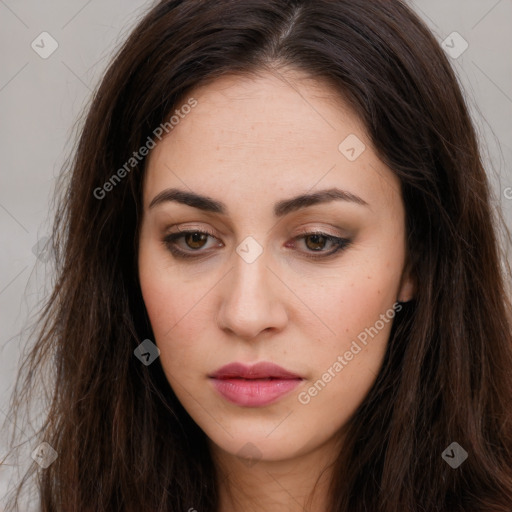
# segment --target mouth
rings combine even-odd
[[[244,407],[262,407],[275,402],[287,394],[301,383],[304,379],[298,375],[272,363],[262,362],[251,366],[246,366],[240,363],[232,363],[221,368],[209,376],[214,388],[223,398],[232,403]]]
[[[245,365],[242,363],[234,362],[220,368],[208,377],[219,379],[229,379],[231,378],[249,380],[278,379],[282,380],[291,379],[302,379],[302,377],[275,364],[270,362],[260,362],[250,366]]]

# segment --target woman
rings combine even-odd
[[[445,55],[425,25],[400,0],[247,0],[211,2],[163,0],[150,10],[130,36],[107,71],[91,105],[55,221],[54,244],[59,278],[41,318],[45,321],[25,369],[34,373],[51,352],[56,376],[52,399],[37,451],[41,510],[264,511],[510,511],[512,502],[512,357],[511,308],[500,261],[498,231],[475,133],[460,88]]]

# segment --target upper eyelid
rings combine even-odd
[[[286,236],[289,236],[293,238],[309,234],[320,234],[336,238],[349,238],[352,236],[344,229],[331,225],[330,229],[322,227],[312,227],[304,226],[300,228],[298,232],[295,233],[296,229],[286,229]],[[205,233],[215,238],[220,238],[214,232],[218,232],[218,229],[211,229],[201,226],[173,225],[175,226],[170,226],[164,230],[168,235],[174,234],[196,232]],[[229,234],[220,232],[220,237],[229,237]]]
[[[293,239],[303,238],[309,236],[316,235],[320,235],[330,239],[347,239],[351,237],[336,234],[332,234],[325,230],[319,229],[305,229],[294,235],[288,235]],[[179,229],[174,232],[170,232],[164,235],[164,238],[172,237],[179,238],[179,235],[184,235],[194,233],[206,234],[210,237],[220,241],[218,236],[209,231],[205,230],[204,228],[200,229],[187,228],[185,229]]]

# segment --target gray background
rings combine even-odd
[[[35,306],[49,291],[51,269],[44,262],[44,256],[36,257],[34,246],[49,233],[51,219],[49,209],[55,181],[74,143],[74,124],[89,103],[91,91],[95,88],[113,51],[124,39],[138,19],[152,3],[145,0],[53,0],[44,2],[33,0],[0,0],[0,37],[3,50],[0,74],[0,137],[1,159],[0,184],[0,320],[0,422],[10,423],[8,402],[26,335],[22,330]],[[440,42],[446,40],[456,50],[462,48],[453,32],[458,32],[470,45],[459,58],[450,58],[462,85],[483,145],[482,149],[493,184],[497,206],[504,209],[508,226],[512,225],[512,94],[512,0],[418,0],[410,3],[430,27]],[[58,42],[58,49],[46,59],[41,58],[30,45],[44,30]],[[10,478],[16,479],[6,467],[0,469],[0,508]],[[21,458],[31,464],[30,454],[35,445],[21,449]],[[28,435],[33,432],[24,424],[18,427]],[[5,453],[0,442],[0,456]]]

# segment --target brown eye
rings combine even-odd
[[[342,238],[320,232],[312,232],[310,233],[305,233],[301,236],[295,237],[294,241],[300,241],[300,245],[302,245],[304,249],[301,251],[304,256],[313,259],[328,258],[333,256],[340,251],[342,251],[350,246],[352,242],[350,239]]]
[[[192,249],[199,249],[203,247],[206,243],[209,236],[208,234],[199,232],[190,232],[184,235],[184,240],[187,246]]]
[[[205,231],[191,231],[181,231],[178,233],[169,234],[162,239],[164,245],[176,258],[183,259],[199,257],[205,255],[208,251],[208,242],[218,241],[214,246],[218,248],[224,246],[212,233]]]
[[[318,234],[313,234],[305,237],[305,242],[307,247],[313,251],[317,251],[321,250],[325,248],[325,243],[329,240],[325,236]]]

